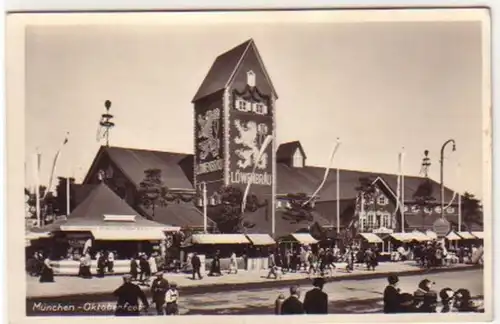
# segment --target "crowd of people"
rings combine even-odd
[[[320,248],[315,252],[308,246],[302,246],[294,250],[287,249],[282,253],[278,251],[271,252],[269,258],[269,271],[268,278],[274,277],[276,279],[289,272],[294,273],[303,271],[310,275],[319,275],[324,276],[333,274],[333,270],[336,269],[335,263],[346,263],[345,270],[348,272],[354,271],[355,264],[365,264],[367,270],[375,270],[378,265],[380,253],[376,246],[370,246],[363,248],[359,246],[351,245],[341,250],[336,246],[332,248]]]
[[[383,300],[384,302],[384,313],[438,313],[461,312],[477,312],[481,311],[481,307],[474,302],[471,297],[470,291],[466,289],[459,289],[455,291],[450,288],[444,288],[438,293],[433,288],[435,283],[427,279],[422,280],[413,294],[404,292],[398,287],[399,279],[397,275],[390,275],[388,278],[389,285],[385,288]],[[441,306],[438,302],[438,296],[441,301]]]

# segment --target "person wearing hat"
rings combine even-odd
[[[163,277],[163,272],[159,270],[156,274],[156,278],[153,280],[151,288],[152,298],[153,302],[155,303],[156,309],[158,315],[164,315],[163,309],[165,302],[165,296],[167,291],[169,287],[168,281]]]
[[[132,283],[132,277],[129,273],[123,276],[123,284],[117,289],[113,293],[114,296],[118,298],[116,306],[115,315],[118,316],[139,316],[140,313],[139,300],[140,299],[145,310],[149,309],[149,304],[147,299],[144,293],[137,284]]]
[[[177,285],[175,282],[171,282],[167,291],[165,295],[166,309],[166,315],[178,315],[178,306],[177,301],[178,303],[179,294],[177,289]]]
[[[457,308],[458,312],[476,312],[478,311],[478,307],[474,302],[471,297],[470,291],[466,289],[458,289],[455,294],[455,307]]]
[[[275,301],[275,315],[281,315],[282,311],[282,307],[284,300],[285,302],[285,297],[283,293],[279,294],[277,299]]]
[[[304,312],[303,303],[299,300],[300,296],[300,291],[298,286],[295,285],[290,287],[290,295],[283,303],[281,309],[281,314],[284,315],[291,315],[304,314]]]
[[[399,312],[401,299],[400,298],[400,290],[397,286],[399,280],[398,276],[394,275],[388,275],[388,281],[389,285],[385,288],[384,293],[384,313],[395,313]]]
[[[431,292],[431,288],[435,283],[427,279],[424,279],[419,283],[418,288],[414,293],[414,305],[417,312],[428,312],[428,306],[430,305],[424,305],[425,303],[425,296]],[[429,297],[427,297],[429,302]]]
[[[455,307],[454,306],[454,302],[455,292],[450,288],[445,288],[440,291],[439,296],[441,300],[442,307],[440,311],[442,313],[456,312],[457,311]]]
[[[324,286],[325,282],[324,278],[318,277],[313,280],[313,286],[314,288],[307,292],[304,299],[304,310],[306,314],[328,314],[328,295],[324,292],[322,290]]]

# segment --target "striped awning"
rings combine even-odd
[[[276,243],[275,241],[270,235],[266,234],[246,234],[246,237],[250,240],[253,245],[273,245]]]
[[[244,234],[193,234],[191,237],[191,242],[194,244],[249,244],[251,243]]]
[[[461,232],[457,232],[458,235],[462,238],[467,240],[470,239],[476,239],[476,235],[475,237],[472,233],[468,232],[462,231]]]
[[[473,236],[474,235],[476,238],[480,239],[484,239],[484,232],[471,232]]]
[[[367,242],[372,243],[383,243],[383,241],[380,237],[375,234],[371,233],[360,233],[360,237],[361,235]]]
[[[290,235],[296,240],[302,244],[314,244],[318,243],[318,241],[312,237],[309,233],[294,233]]]
[[[462,240],[462,239],[456,232],[452,231],[448,233],[445,237],[445,239],[450,240],[448,241],[453,241]]]

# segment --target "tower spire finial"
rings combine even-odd
[[[428,158],[429,152],[430,151],[426,150],[424,152],[424,156],[422,160],[421,169],[421,174],[423,174],[425,178],[428,178],[428,174],[431,163],[429,156]]]

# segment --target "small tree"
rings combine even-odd
[[[240,188],[232,186],[224,186],[219,189],[218,194],[220,198],[221,211],[219,216],[214,220],[217,224],[218,228],[221,233],[238,233],[244,231],[244,229],[252,226],[253,225],[244,221],[242,210],[243,192]],[[256,195],[252,194],[247,195],[245,211],[254,212],[263,206],[267,205],[267,201],[260,203]]]
[[[433,195],[433,185],[430,179],[424,179],[420,184],[413,196],[414,201],[419,208],[422,220],[422,231],[425,226],[425,220],[427,216],[425,209],[430,207],[436,199]]]
[[[166,206],[167,204],[165,197],[166,197],[168,190],[164,183],[162,179],[162,174],[161,170],[157,169],[149,169],[145,171],[145,178],[140,184],[138,192],[141,204],[148,209],[152,209],[152,218],[156,217],[155,216],[156,207]]]
[[[464,223],[467,227],[470,230],[473,223],[481,223],[482,219],[483,209],[480,200],[476,198],[472,193],[465,192],[462,198],[462,205],[458,208],[462,208],[462,212],[463,218]]]
[[[290,204],[288,208],[286,209],[285,213],[290,219],[293,223],[310,222],[314,219],[312,213],[314,209],[313,205],[310,203],[305,204],[310,198],[304,193],[298,193],[296,194],[288,194],[287,199]]]
[[[52,192],[46,192],[48,187],[40,185],[39,187],[40,207],[40,217],[42,221],[42,225],[49,223],[53,220],[54,211],[58,208],[57,201]],[[34,191],[32,192],[25,188],[24,190],[26,198],[26,202],[28,213],[28,217],[32,219],[37,219],[36,210],[36,194]]]

